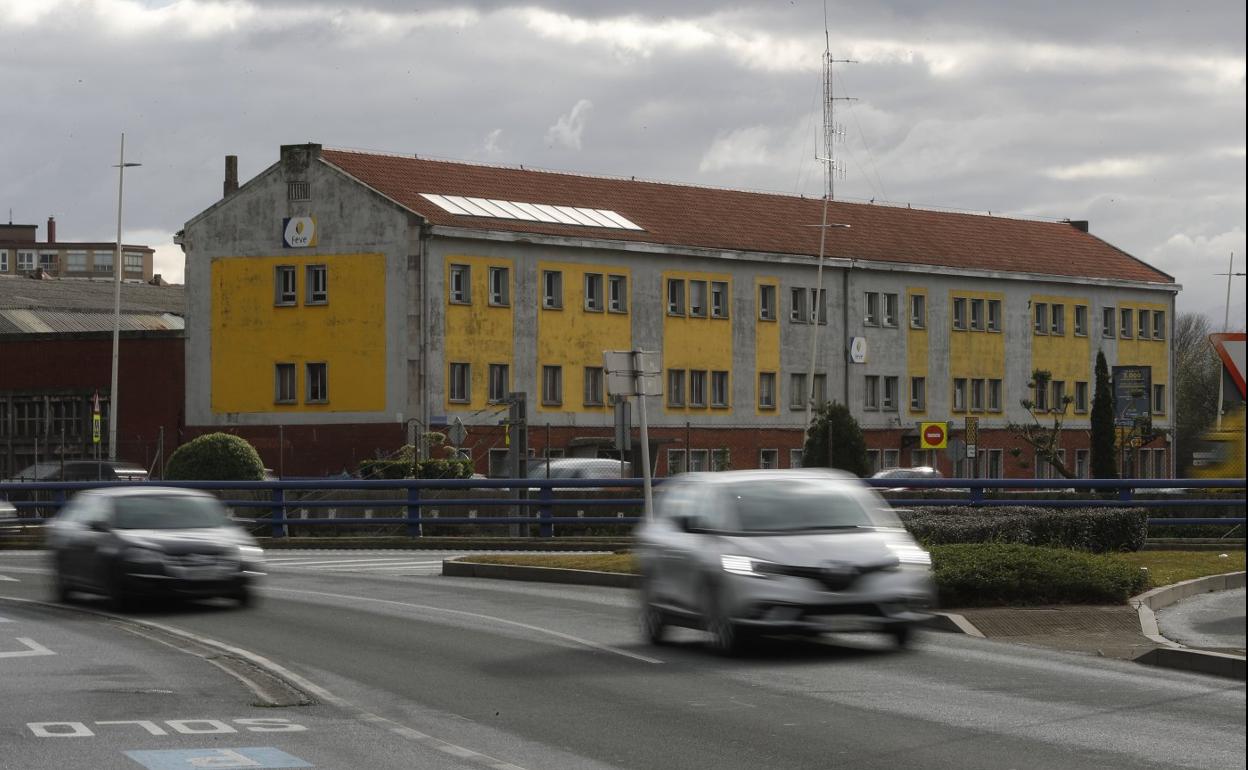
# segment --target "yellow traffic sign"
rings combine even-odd
[[[928,449],[942,449],[946,448],[948,439],[946,423],[940,422],[922,422],[920,425],[920,448],[925,450]]]

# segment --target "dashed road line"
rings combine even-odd
[[[17,636],[16,641],[28,649],[13,651],[0,651],[0,658],[36,657],[37,656],[53,656],[58,654],[31,639]]]

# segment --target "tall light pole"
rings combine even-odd
[[[1233,271],[1234,257],[1233,251],[1230,256],[1230,262],[1228,266],[1227,279],[1227,285],[1226,300],[1224,308],[1224,323],[1222,329],[1223,333],[1229,332],[1229,303],[1231,295],[1231,283],[1233,277],[1246,275],[1242,272],[1238,273]],[[1215,429],[1221,431],[1224,408],[1224,389],[1225,373],[1219,372],[1216,422]]]
[[[122,210],[124,175],[125,168],[141,166],[136,162],[126,163],[124,152],[124,131],[121,136],[119,164],[115,166],[119,172],[119,180],[117,214],[117,237],[114,261],[114,317],[112,347],[111,377],[109,397],[109,425],[108,456],[110,461],[117,460],[117,432],[119,408],[118,387],[119,353],[119,341],[121,310],[121,289],[123,270],[122,239]]]

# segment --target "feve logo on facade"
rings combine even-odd
[[[283,218],[283,244],[285,248],[296,248],[315,247],[317,243],[317,229],[315,217],[309,216]]]

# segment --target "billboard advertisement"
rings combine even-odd
[[[1115,425],[1121,427],[1130,427],[1141,421],[1151,420],[1151,366],[1113,366],[1112,373]]]

